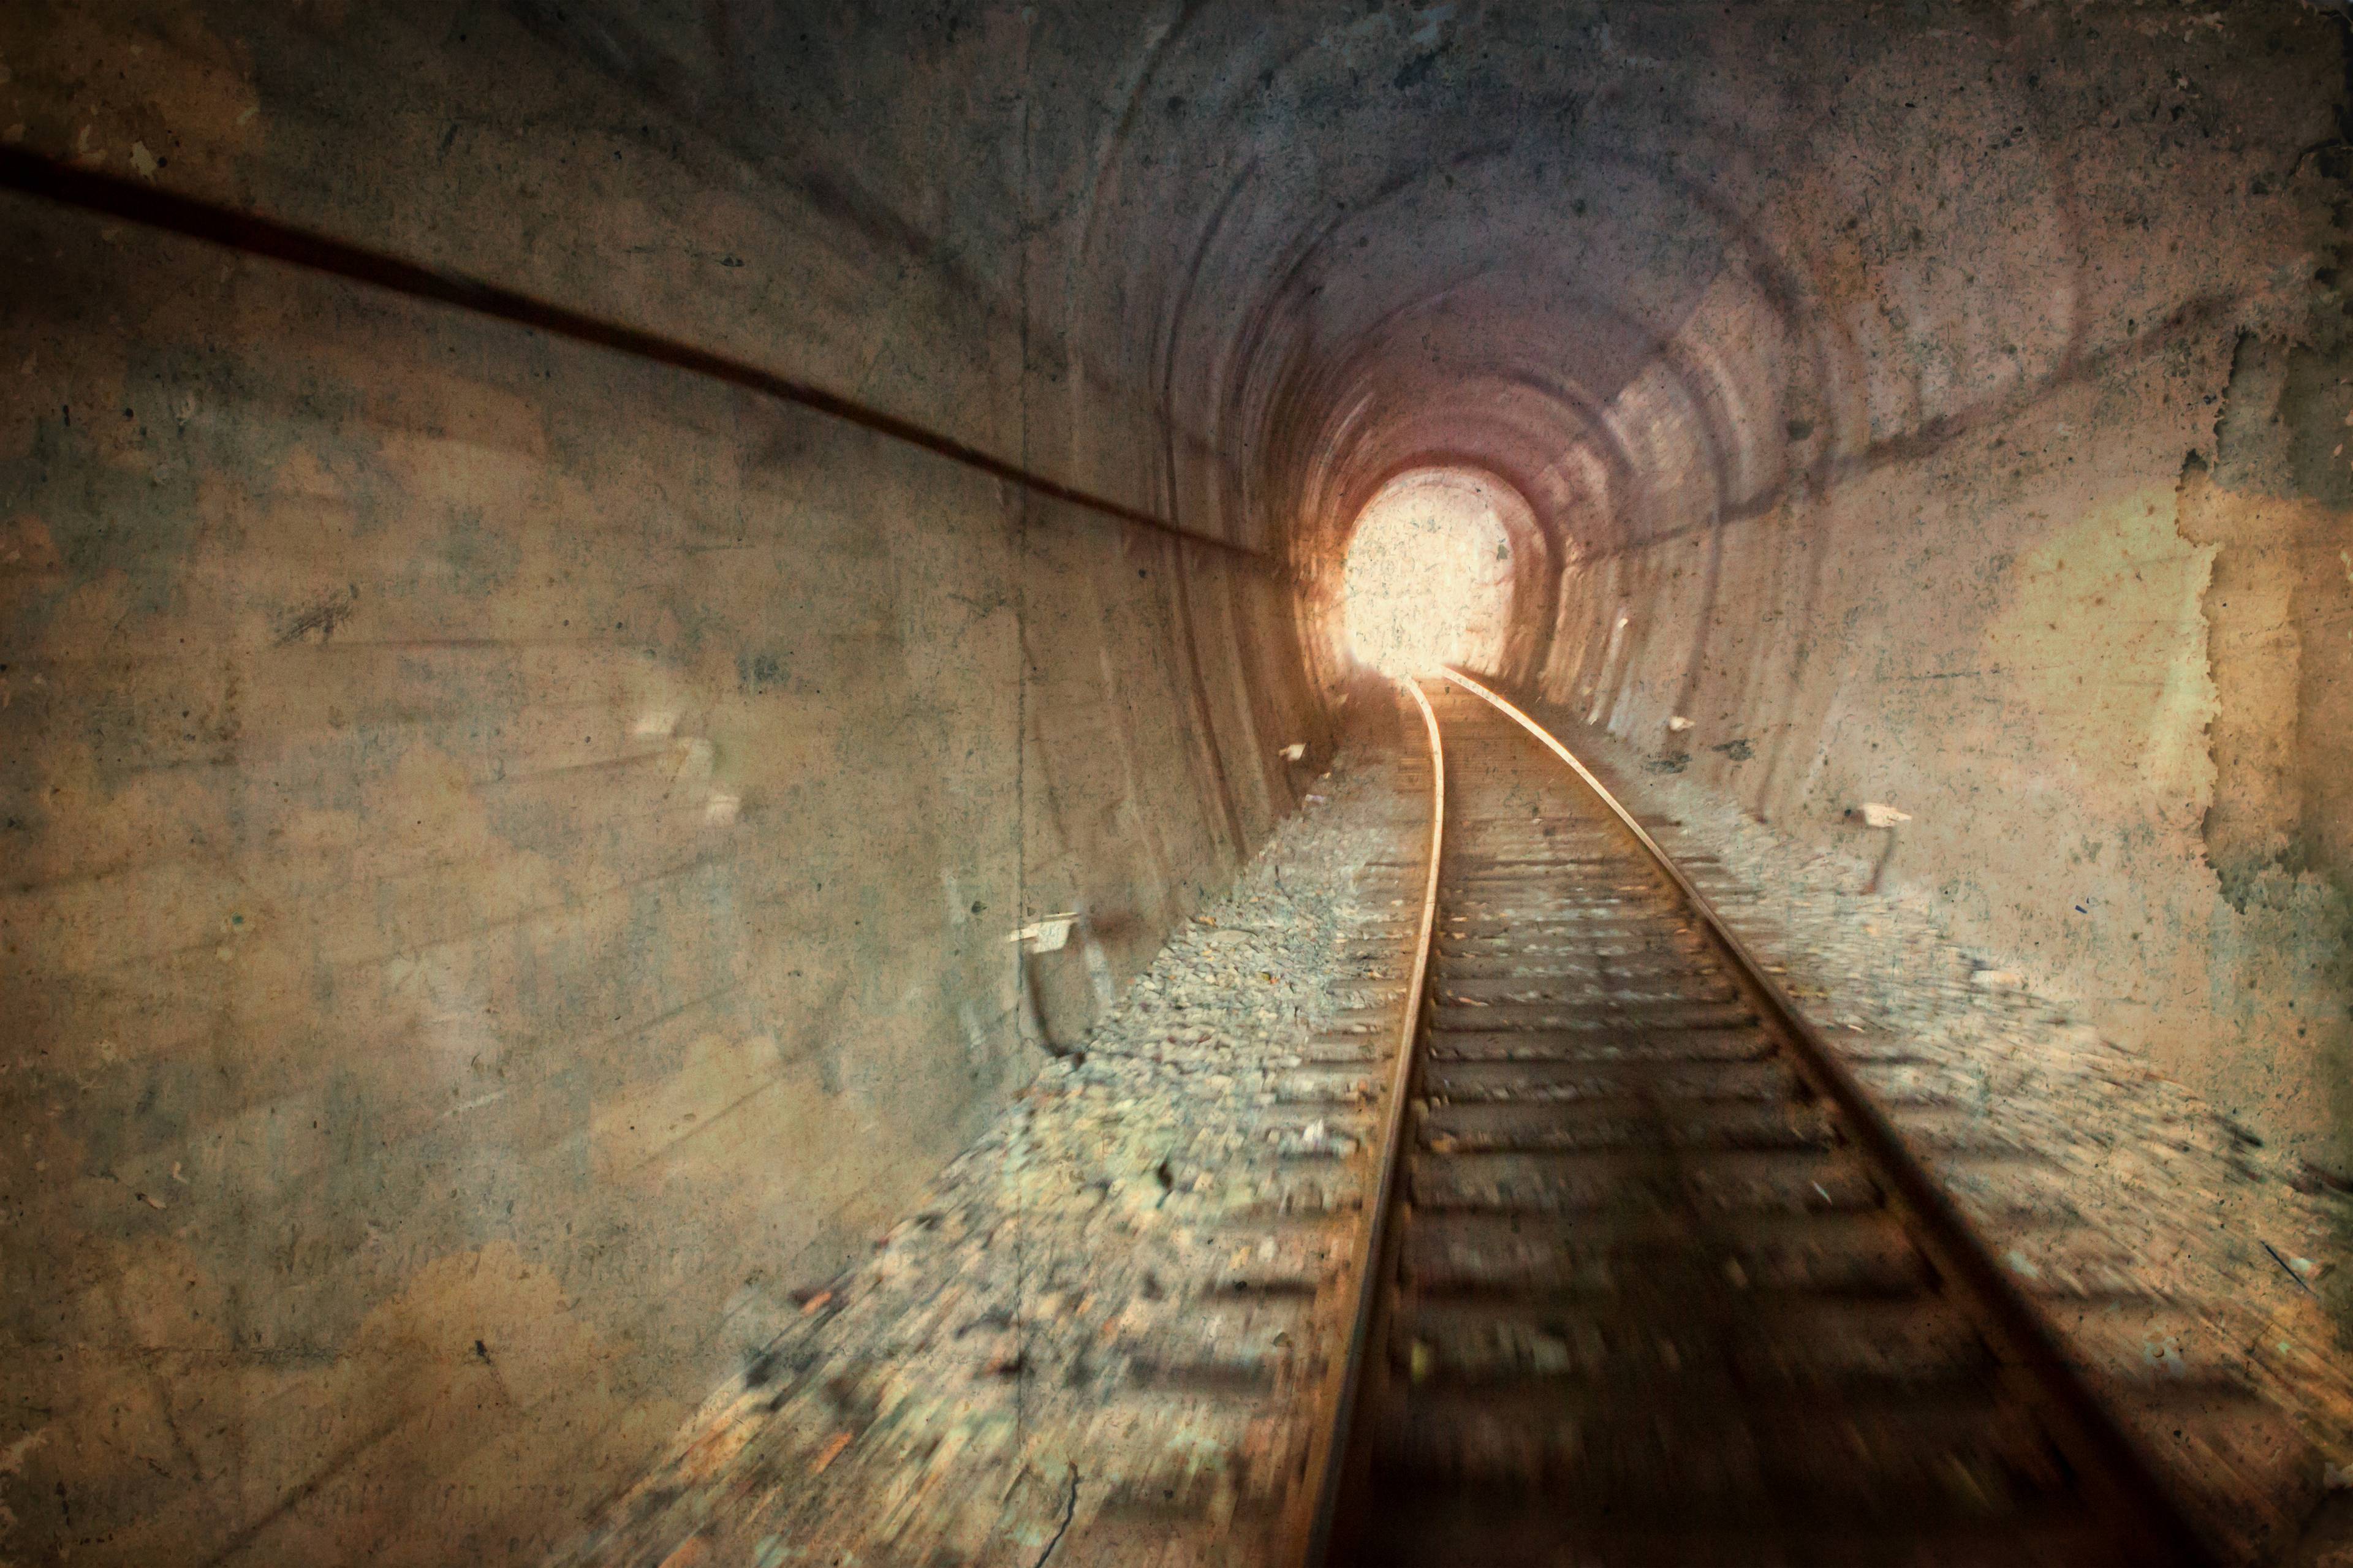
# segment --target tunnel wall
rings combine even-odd
[[[871,427],[668,364],[121,219],[0,195],[0,353],[11,387],[0,429],[0,981],[11,1016],[0,1164],[8,1227],[0,1558],[37,1563],[534,1561],[840,1265],[1111,996],[1293,803],[1280,746],[1324,739],[1303,680],[1280,564],[1218,541],[1248,533],[1228,486],[1192,479],[1182,535],[1039,494]],[[980,89],[1017,74],[1018,37],[976,24],[911,60],[903,35],[842,24],[788,87],[828,103],[754,135],[721,100],[752,39],[706,37],[653,6],[557,13],[454,5],[300,10],[229,4],[9,6],[0,24],[0,120],[13,146],[522,292],[793,378],[1126,507],[1166,510],[1177,441],[1149,406],[1063,356],[1019,138],[971,135],[1013,112]],[[1071,944],[1025,962],[1006,939],[1026,918],[1081,911]],[[860,100],[861,72],[931,84],[929,114]]]
[[[2070,8],[1746,5],[1717,13],[1639,3],[1285,11],[1259,45],[1261,93],[1215,45],[1224,13],[1204,6],[1155,83],[1180,125],[1214,100],[1224,141],[1183,166],[1229,184],[1207,270],[1273,277],[1243,319],[1267,342],[1229,401],[1259,411],[1267,479],[1290,510],[1307,604],[1329,618],[1347,528],[1388,474],[1439,461],[1493,474],[1521,490],[1564,563],[1557,598],[1525,593],[1502,676],[1605,723],[1811,846],[1873,858],[1882,844],[1848,817],[1868,800],[1911,811],[1891,873],[2003,973],[2080,1003],[2109,1036],[2337,1178],[2353,1176],[2353,951],[2344,842],[2347,460],[2348,51],[2343,13],[2287,0],[2197,14],[2122,0]]]
[[[2339,784],[2346,768],[2344,624],[2353,606],[2339,554],[2353,539],[2334,471],[2323,491],[2230,491],[2186,451],[2215,449],[2205,388],[2242,396],[2227,342],[2206,342],[2193,363],[2183,416],[2157,430],[2141,414],[2104,420],[2096,386],[1974,433],[1940,458],[1843,487],[1796,516],[1776,513],[1592,563],[1568,578],[1563,643],[1546,692],[1646,748],[1659,769],[1692,772],[1799,840],[1875,859],[1883,841],[1852,815],[1875,801],[1913,814],[1897,830],[1888,885],[1927,900],[1987,965],[2080,1003],[2104,1031],[2263,1135],[2334,1171],[2347,1172],[2348,918]],[[2053,443],[2053,422],[2084,439]]]
[[[1519,489],[1562,577],[1519,595],[1505,666],[1822,847],[1851,847],[1862,798],[1909,809],[1895,884],[2259,1128],[2344,1169],[2343,246],[2347,167],[2342,19],[2302,3],[1691,6],[1675,0],[846,6],[672,0],[275,5],[258,0],[41,0],[0,9],[0,160],[20,155],[348,240],[382,263],[490,280],[679,352],[601,348],[457,302],[265,262],[232,221],[217,244],[8,195],[0,488],[5,984],[23,1022],[3,1094],[23,1131],[5,1153],[12,1345],[0,1552],[105,1561],[530,1558],[1026,1077],[1037,1043],[1064,1044],[1291,800],[1277,747],[1326,742],[1293,624],[1298,598],[1324,612],[1356,508],[1408,467],[1461,465]],[[1062,909],[1083,912],[1080,941],[1018,973],[1010,930]]]
[[[1599,422],[1647,440],[1608,503],[1619,537],[1588,536],[1567,571],[1544,694],[1735,798],[1786,836],[1868,862],[1885,842],[1856,816],[1866,801],[1902,808],[1889,885],[1931,904],[1989,971],[2075,1000],[2106,1034],[2256,1131],[2337,1175],[2353,1173],[2353,869],[2345,803],[2353,546],[2353,370],[2337,276],[2346,221],[2334,39],[2285,47],[2316,20],[2284,6],[2209,47],[2170,36],[2036,38],[1978,80],[1972,56],[1911,53],[1879,76],[1922,107],[2007,94],[2006,133],[1908,144],[1884,95],[1849,105],[1842,130],[1793,181],[1793,205],[1849,218],[1776,238],[1782,279],[1721,279],[1671,349],[1614,397]]]

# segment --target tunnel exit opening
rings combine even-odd
[[[1466,469],[1435,468],[1412,470],[1388,482],[1366,504],[1350,532],[1343,577],[1342,620],[1346,651],[1358,663],[1392,677],[1409,677],[1451,664],[1490,673],[1502,666],[1518,552],[1511,521],[1526,510],[1526,503],[1499,481]]]

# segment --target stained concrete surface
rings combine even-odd
[[[501,5],[37,0],[0,10],[0,150],[325,234],[384,259],[489,282],[841,398],[865,423],[393,291],[12,193],[0,312],[0,894],[11,1033],[4,1553],[33,1561],[525,1561],[656,1449],[678,1419],[1105,1005],[1293,806],[1347,676],[1332,627],[1348,526],[1379,487],[1416,465],[1471,469],[1529,504],[1498,668],[1808,845],[1848,846],[1866,801],[1912,812],[1888,878],[2324,1180],[2349,1176],[2345,834],[2348,507],[2344,20],[2301,1],[2037,6],[954,4],[914,10],[616,0]],[[1063,963],[1025,973],[1008,933],[1060,910],[1087,917]],[[1135,515],[1054,501],[941,454],[958,447]]]
[[[9,1559],[311,1562],[533,1556],[654,1447],[712,1381],[797,1312],[792,1290],[829,1274],[1044,1061],[1007,936],[1029,912],[1085,912],[1060,1027],[1082,1026],[1293,801],[1281,745],[1321,733],[1282,660],[1282,585],[1267,563],[1042,503],[961,467],[788,405],[492,321],[9,196],[5,521],[6,948],[12,1015],[7,1483]],[[276,216],[322,215],[262,193],[316,180],[349,200],[356,132],[298,128],[285,80],[311,47],[337,79],[359,45],[256,24],[249,53],[179,14],[9,13],[10,112],[74,142],[96,114],[118,163],[143,137],[195,192],[216,172]],[[469,266],[554,291],[562,266],[512,259],[508,226],[467,222]],[[398,250],[420,204],[384,200],[334,210],[352,237]],[[980,375],[1009,343],[947,315],[922,338],[969,347]],[[565,229],[628,250],[588,201]],[[488,200],[500,181],[409,187]],[[679,327],[642,293],[628,321]],[[1008,401],[949,389],[967,415]]]
[[[1119,981],[1242,847],[1177,710],[1188,679],[1166,589],[1179,547],[1012,516],[997,484],[731,393],[413,308],[11,203],[7,245],[25,278],[6,357],[43,379],[42,403],[18,406],[7,683],[12,851],[6,915],[16,1037],[12,1206],[13,1387],[25,1424],[21,1533],[144,1558],[192,1535],[232,1554],[322,1562],[352,1549],[426,1562],[552,1528],[611,1474],[596,1458],[658,1439],[723,1365],[792,1310],[789,1290],[830,1270],[1035,1068],[1005,937],[1028,902],[1086,910],[1085,952]],[[1236,807],[1244,834],[1267,821],[1278,776]],[[1194,594],[1251,593],[1208,564]]]

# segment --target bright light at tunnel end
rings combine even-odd
[[[1501,655],[1514,575],[1514,548],[1493,479],[1459,469],[1426,468],[1403,474],[1381,488],[1358,516],[1346,552],[1342,597],[1345,647],[1356,662],[1396,679],[1435,672],[1451,664],[1492,670]]]

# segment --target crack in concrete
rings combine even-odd
[[[1082,1478],[1079,1470],[1075,1465],[1071,1467],[1069,1491],[1065,1500],[1060,1521],[1055,1532],[1031,1567],[1042,1568],[1056,1550],[1069,1529],[1074,1516],[1076,1500]]]

